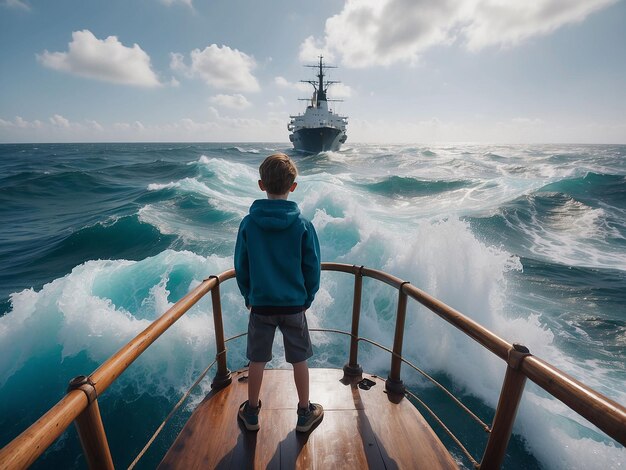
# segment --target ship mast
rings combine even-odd
[[[318,68],[317,81],[309,80],[301,80],[301,82],[309,83],[313,86],[315,91],[314,93],[313,106],[319,108],[322,102],[326,103],[328,101],[340,101],[338,100],[327,100],[326,93],[330,84],[339,83],[338,81],[324,81],[324,70],[330,68],[338,68],[334,66],[323,65],[323,56],[319,55],[319,64],[315,65],[304,65],[307,67]]]

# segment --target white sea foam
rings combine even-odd
[[[212,157],[210,158],[202,156],[198,162],[216,174],[222,182],[239,185],[241,183],[240,178],[244,178],[244,180],[254,180],[258,179],[258,172],[253,166],[235,162],[225,159]],[[245,191],[246,189],[242,183],[240,190]]]
[[[381,201],[352,196],[349,189],[341,185],[329,185],[328,191],[323,184],[319,192],[304,187],[305,197],[301,204],[304,212],[313,218],[322,243],[322,254],[336,261],[382,269],[410,282],[465,314],[507,340],[527,345],[534,354],[547,360],[568,373],[621,402],[626,401],[626,396],[609,368],[598,363],[589,365],[567,357],[553,344],[554,334],[539,320],[539,314],[517,319],[508,313],[506,272],[523,269],[519,259],[503,250],[485,245],[473,234],[468,225],[454,217],[445,217],[438,220],[426,217],[409,220],[399,217],[395,206],[392,218]],[[443,371],[454,378],[455,383],[495,408],[506,365],[451,326],[414,302],[409,303],[404,353],[419,366],[431,371]],[[515,430],[522,435],[535,455],[550,468],[587,468],[579,464],[597,462],[599,457],[607,468],[617,468],[616,463],[624,460],[624,449],[599,440],[593,427],[554,399],[542,398],[545,393],[531,386],[528,390],[517,420]],[[362,302],[361,335],[391,346],[393,341],[396,294],[387,286],[366,279]],[[330,274],[325,276],[323,287],[328,294],[323,302],[314,304],[313,311],[321,325],[349,330],[347,313],[351,311],[352,279]],[[388,371],[389,358],[383,354],[365,354],[362,361],[367,370]],[[577,423],[577,436],[572,436],[553,423],[557,416],[566,416]],[[578,235],[583,227],[593,228],[593,221],[578,221],[583,225],[571,230]],[[568,450],[577,445],[575,454]]]
[[[234,149],[241,153],[246,153],[259,154],[260,152],[260,150],[252,148],[248,149],[243,148],[238,146],[235,146]]]
[[[203,155],[197,162],[208,174],[184,179],[166,184],[153,183],[148,186],[148,190],[154,191],[166,189],[175,189],[179,195],[193,195],[207,200],[207,210],[212,209],[230,215],[234,218],[240,218],[244,216],[255,197],[263,194],[254,190],[258,176],[246,165],[229,162],[223,159],[209,158]],[[213,230],[189,219],[185,214],[178,209],[175,200],[171,199],[143,206],[139,211],[138,215],[140,220],[157,228],[160,233],[167,235],[175,235],[186,241],[195,241],[202,242],[221,236]],[[233,236],[228,232],[226,236]]]
[[[152,183],[147,186],[148,191],[158,191],[166,189],[171,189],[178,188],[181,186],[179,182],[169,182],[171,183],[164,184]]]
[[[46,366],[58,368],[61,360],[83,353],[97,363],[101,363],[134,337],[171,306],[167,285],[174,273],[179,277],[183,275],[190,279],[188,289],[193,288],[202,279],[232,266],[232,259],[215,257],[204,258],[189,252],[176,252],[168,250],[152,258],[137,262],[125,261],[89,261],[73,269],[71,273],[46,285],[38,292],[27,290],[12,295],[12,310],[0,320],[0,385],[4,384],[29,358],[38,356],[47,351]],[[187,313],[132,366],[132,373],[123,375],[115,387],[123,387],[131,383],[139,390],[150,390],[165,394],[170,390],[190,385],[192,373],[208,363],[215,354],[213,323],[209,297]],[[224,321],[227,331],[242,331],[245,321],[241,300],[229,294],[235,286],[225,287],[224,305],[226,309],[242,313],[225,317]],[[140,311],[130,312],[123,304],[126,298],[141,304]],[[61,355],[53,353],[58,344],[62,346]],[[231,306],[229,300],[238,300],[237,305]]]
[[[532,203],[533,199],[529,197],[531,214],[530,221],[511,215],[513,224],[529,238],[532,242],[528,248],[529,252],[535,257],[557,263],[572,266],[626,270],[626,254],[614,243],[615,239],[625,239],[615,228],[609,225],[607,214],[603,208],[592,208],[576,200],[568,199],[561,205],[552,209],[549,214],[539,213]],[[545,193],[545,197],[549,197],[551,193]]]

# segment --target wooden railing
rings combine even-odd
[[[626,408],[590,388],[549,364],[534,356],[523,346],[509,343],[467,317],[407,282],[384,272],[364,267],[335,263],[322,263],[322,269],[352,274],[355,278],[349,361],[344,367],[345,374],[359,375],[362,371],[358,361],[359,328],[363,277],[369,277],[387,284],[398,290],[398,300],[394,340],[390,370],[386,385],[389,392],[403,394],[404,388],[401,378],[402,350],[407,300],[410,296],[506,362],[506,372],[489,439],[480,465],[481,469],[499,468],[503,460],[526,379],[531,380],[620,443],[626,446]],[[114,468],[99,410],[97,399],[153,342],[207,293],[211,291],[217,351],[217,370],[212,387],[226,387],[231,381],[230,372],[227,368],[219,286],[223,282],[234,277],[236,273],[232,269],[205,280],[104,363],[88,377],[78,377],[72,380],[65,397],[20,435],[0,450],[0,469],[19,469],[29,467],[74,421],[90,468]]]

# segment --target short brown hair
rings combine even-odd
[[[297,169],[295,163],[285,153],[277,153],[267,157],[259,167],[260,178],[266,190],[269,194],[280,195],[287,193],[294,182],[297,175]]]

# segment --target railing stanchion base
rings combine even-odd
[[[348,363],[343,366],[343,371],[345,375],[353,377],[361,376],[363,372],[363,371],[362,367],[358,364],[350,364]]]
[[[226,369],[226,374],[219,374],[219,372],[216,374],[211,384],[211,388],[218,390],[226,387],[232,383],[232,377],[230,369]]]
[[[390,393],[404,396],[405,392],[405,387],[402,380],[397,380],[389,378],[385,381],[385,388],[389,394]]]

